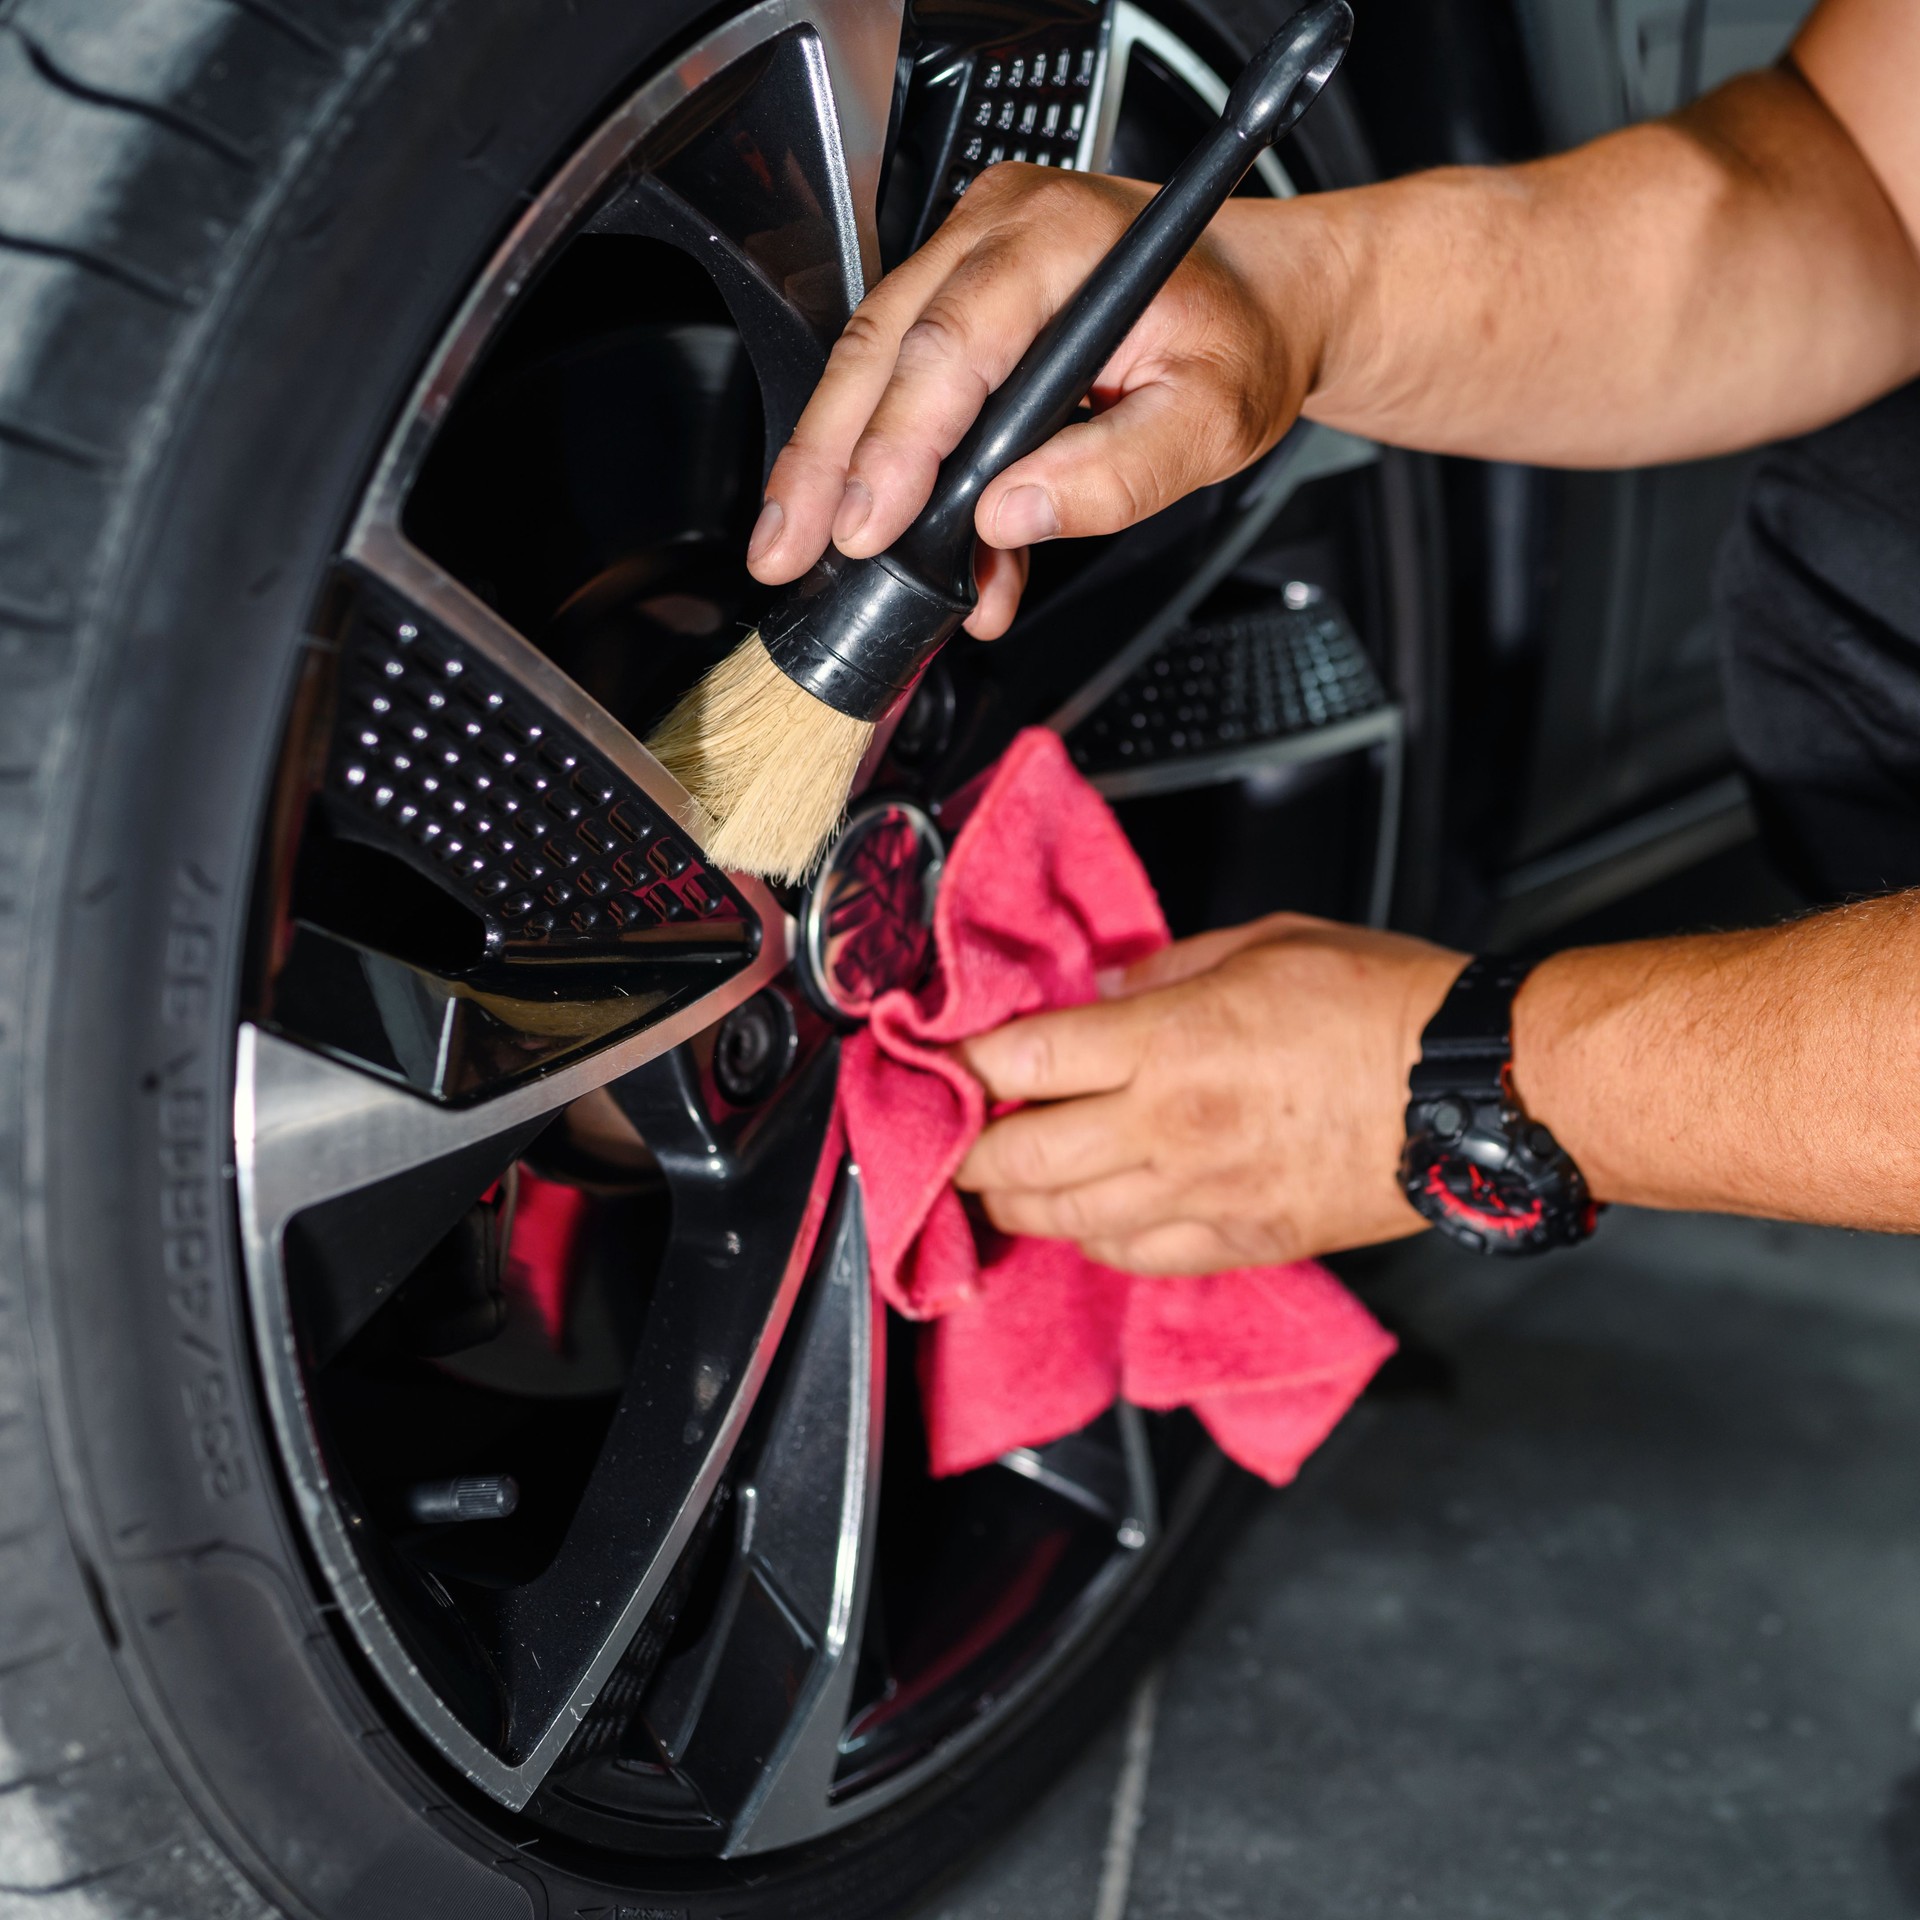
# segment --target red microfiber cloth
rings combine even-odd
[[[1147,876],[1109,809],[1072,766],[1059,737],[1038,728],[1021,734],[979,790],[951,851],[935,905],[933,974],[916,993],[894,990],[876,1001],[869,1026],[844,1043],[839,1085],[840,1113],[862,1177],[875,1286],[902,1315],[931,1323],[920,1341],[921,1382],[933,1472],[952,1475],[1080,1429],[1120,1397],[1153,1410],[1190,1405],[1230,1457],[1276,1484],[1292,1479],[1393,1349],[1392,1339],[1323,1267],[1311,1261],[1186,1278],[1138,1278],[1089,1261],[1070,1242],[996,1236],[984,1258],[952,1178],[987,1117],[984,1090],[947,1049],[1013,1018],[1095,999],[1097,973],[1136,961],[1170,942],[1168,930]]]
[[[518,1172],[505,1265],[505,1281],[530,1297],[553,1348],[559,1352],[563,1343],[576,1244],[590,1199],[583,1190],[539,1177],[523,1165]]]

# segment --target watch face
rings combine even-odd
[[[1403,1192],[1416,1210],[1452,1239],[1474,1250],[1495,1254],[1525,1254],[1576,1243],[1592,1233],[1596,1212],[1576,1165],[1545,1129],[1531,1125],[1518,1113],[1475,1112],[1472,1103],[1455,1098],[1431,1103],[1408,1138],[1400,1169]]]
[[[1456,1229],[1478,1233],[1490,1239],[1520,1240],[1540,1232],[1547,1218],[1546,1202],[1524,1177],[1512,1171],[1490,1172],[1461,1157],[1449,1155],[1428,1162],[1421,1180],[1421,1195],[1433,1210],[1429,1217],[1443,1219]]]

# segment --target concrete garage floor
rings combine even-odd
[[[1871,1920],[1920,1912],[1920,1253],[1912,1242],[1742,1222],[1615,1212],[1589,1247],[1528,1266],[1494,1266],[1424,1240],[1365,1258],[1350,1278],[1408,1339],[1407,1355],[1291,1490],[1264,1501],[1184,1637],[1084,1760],[1001,1846],[922,1909],[928,1920],[1179,1920],[1249,1915],[1324,1920],[1431,1914],[1457,1920]]]

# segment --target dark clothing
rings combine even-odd
[[[1742,514],[1722,546],[1715,584],[1730,727],[1771,852],[1791,880],[1818,903],[1920,885],[1920,382],[1832,426],[1768,451],[1756,469]]]

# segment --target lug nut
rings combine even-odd
[[[888,752],[900,766],[918,770],[928,767],[946,751],[953,734],[958,705],[956,687],[944,661],[936,660],[926,671],[910,699],[893,734]]]
[[[797,1048],[798,1037],[791,1008],[780,994],[767,989],[734,1010],[722,1021],[714,1044],[713,1071],[720,1093],[736,1107],[752,1106],[767,1098],[789,1071]]]

